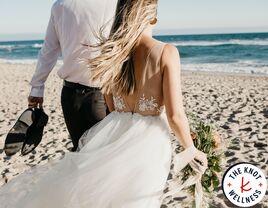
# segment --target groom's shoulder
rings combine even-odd
[[[64,3],[65,2],[67,1],[65,0],[56,0],[53,5],[53,7],[58,6]]]
[[[69,0],[56,0],[53,5],[52,8],[57,8],[65,6],[71,3],[71,1]]]
[[[63,4],[65,0],[57,0],[53,3],[52,7],[52,11],[63,5]]]
[[[71,6],[67,6],[70,4],[70,0],[57,0],[53,3],[51,11],[57,13],[61,11],[63,11],[61,10],[69,7]]]

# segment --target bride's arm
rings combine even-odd
[[[163,51],[161,62],[161,67],[163,75],[163,87],[164,101],[166,109],[166,113],[170,127],[174,131],[175,135],[180,139],[181,144],[185,149],[194,145],[191,137],[190,132],[188,121],[183,106],[183,100],[181,91],[180,70],[180,59],[178,51],[174,46],[170,45],[166,45]]]
[[[108,107],[109,111],[110,112],[114,111],[114,107],[112,94],[105,94],[104,97],[105,97],[105,101]]]
[[[181,90],[180,64],[180,57],[178,51],[175,46],[170,45],[166,45],[163,52],[161,59],[161,68],[163,75],[163,88],[164,102],[166,109],[166,113],[169,124],[174,133],[179,140],[181,145],[186,149],[194,146],[193,141],[190,134],[190,130],[187,117],[186,116],[183,105],[183,98]],[[206,156],[203,152],[197,151],[197,155],[196,158],[200,160],[206,164],[207,163]]]

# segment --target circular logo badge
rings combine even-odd
[[[225,173],[223,177],[222,184],[223,191],[228,200],[234,204],[240,207],[249,207],[258,204],[262,200],[265,195],[267,187],[267,182],[265,176],[261,170],[255,166],[251,164],[247,163],[239,163],[230,167]]]

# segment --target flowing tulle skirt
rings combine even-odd
[[[137,114],[127,113],[111,112],[107,117],[92,128],[85,132],[80,141],[79,152],[65,154],[63,159],[51,162],[41,167],[34,168],[22,174],[5,185],[0,190],[0,202],[1,208],[94,208],[159,208],[161,205],[161,199],[170,169],[172,151],[169,128],[163,116],[144,116]]]

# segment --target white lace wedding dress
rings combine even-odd
[[[66,153],[63,159],[49,163],[45,166],[34,168],[18,176],[0,189],[0,208],[7,208],[159,208],[162,203],[161,199],[170,169],[172,153],[170,131],[163,110],[163,97],[161,88],[162,76],[157,63],[163,44],[157,44],[151,51],[141,80],[135,98],[117,95],[113,96],[115,110],[94,127],[85,132],[80,140],[79,151],[74,153]],[[188,149],[178,155],[180,160],[176,167],[178,171],[195,158],[193,149]]]

